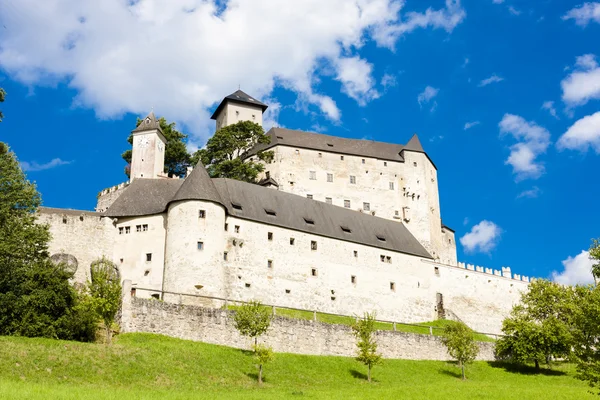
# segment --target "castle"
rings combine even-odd
[[[442,222],[439,201],[437,169],[415,135],[404,145],[343,138],[281,128],[269,129],[270,143],[249,149],[243,157],[254,159],[260,150],[274,150],[274,160],[266,165],[258,185],[222,178],[211,178],[200,163],[184,179],[170,178],[163,173],[166,141],[155,115],[151,113],[134,129],[130,181],[100,192],[96,212],[40,208],[40,221],[49,224],[52,235],[50,250],[56,259],[68,260],[74,270],[74,281],[83,282],[89,278],[89,263],[105,254],[117,264],[121,278],[131,280],[134,288],[145,288],[136,295],[160,298],[168,302],[219,305],[195,295],[237,300],[257,299],[267,304],[348,315],[375,310],[379,319],[403,322],[425,322],[441,317],[459,319],[479,332],[500,333],[501,323],[528,284],[529,278],[511,274],[510,268],[494,271],[457,262],[454,231]],[[239,90],[224,98],[213,114],[217,129],[246,119],[261,124],[266,105]]]

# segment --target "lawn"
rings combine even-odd
[[[459,369],[451,363],[432,361],[388,360],[373,369],[374,384],[365,381],[366,368],[351,358],[276,354],[276,360],[265,368],[266,384],[261,388],[255,383],[256,369],[250,354],[242,350],[148,334],[125,334],[117,337],[113,346],[40,339],[0,337],[0,399],[43,399],[116,399],[271,399],[296,398],[319,399],[372,399],[391,398],[436,400],[441,399],[595,399],[583,383],[573,378],[573,368],[569,365],[556,365],[553,370],[537,375],[530,371],[510,372],[502,366],[484,362],[477,362],[467,368],[468,381],[459,380]]]

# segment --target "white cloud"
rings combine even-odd
[[[480,124],[480,121],[471,121],[473,122],[469,122],[465,123],[464,128],[464,130],[467,130],[471,128]]]
[[[380,84],[386,91],[388,88],[395,87],[397,84],[397,78],[396,76],[391,74],[386,73],[382,76]]]
[[[504,3],[505,0],[493,0],[492,2],[495,4],[500,4]]]
[[[470,63],[470,59],[469,58],[465,58],[463,64],[462,63],[462,68],[464,68]]]
[[[591,270],[593,263],[589,256],[589,252],[584,250],[574,257],[569,256],[567,259],[562,261],[563,266],[564,268],[562,272],[554,271],[552,273],[552,280],[558,283],[567,285],[584,284],[588,284],[593,283],[593,277]]]
[[[128,112],[145,115],[153,106],[157,113],[177,122],[193,134],[192,140],[201,141],[206,138],[213,124],[208,118],[216,103],[240,84],[243,90],[258,98],[269,97],[277,85],[297,94],[299,102],[316,109],[333,121],[340,120],[341,113],[333,97],[319,90],[320,75],[332,76],[340,82],[341,91],[363,105],[378,96],[377,82],[372,77],[373,65],[359,54],[365,42],[372,39],[380,46],[392,47],[400,36],[419,28],[442,28],[449,32],[465,18],[465,13],[457,0],[447,0],[443,9],[401,13],[406,2],[393,0],[297,0],[292,7],[283,7],[279,0],[146,0],[127,1],[119,0],[90,1],[70,0],[4,0],[0,17],[3,33],[0,37],[0,68],[12,78],[28,85],[53,85],[64,82],[77,93],[75,105],[94,109],[100,118],[116,118]]]
[[[431,86],[428,86],[418,95],[417,99],[420,106],[421,107],[424,105],[431,103],[432,100],[436,97],[440,90]],[[433,101],[430,111],[433,112],[437,107],[437,102]]]
[[[598,154],[600,154],[600,111],[582,118],[575,122],[560,138],[557,143],[557,147],[561,150],[565,149],[576,150],[586,152],[590,147]]]
[[[460,238],[460,242],[467,253],[481,252],[488,253],[495,248],[500,238],[502,232],[501,228],[491,221],[484,220],[472,227],[471,231]]]
[[[494,83],[500,82],[504,80],[505,79],[501,77],[496,75],[497,74],[494,74],[488,78],[481,80],[478,86],[481,87],[487,86],[488,85]]]
[[[509,6],[508,9],[510,13],[517,16],[521,14],[521,11],[512,6]]]
[[[554,102],[552,101],[545,101],[542,106],[541,108],[547,110],[551,116],[552,116],[557,119],[558,119],[558,116],[556,110],[554,106]]]
[[[570,107],[582,105],[591,100],[600,99],[600,67],[596,60],[595,55],[588,54],[577,57],[574,70],[561,82],[562,92],[562,100]]]
[[[46,170],[54,168],[59,166],[71,164],[71,161],[64,161],[59,158],[55,158],[50,161],[46,163],[40,164],[34,161],[30,162],[24,161],[20,162],[22,169],[27,172],[34,172]]]
[[[545,152],[550,144],[550,134],[546,129],[538,125],[532,121],[528,122],[523,118],[519,116],[511,114],[505,114],[499,125],[500,131],[502,135],[510,134],[518,142],[510,147],[511,152],[505,164],[513,166],[513,171],[516,175],[516,180],[519,181],[526,179],[537,179],[544,173],[545,169],[542,163],[536,160],[539,155]]]
[[[576,24],[583,27],[587,26],[589,22],[594,21],[600,24],[600,2],[587,2],[568,11],[562,18],[564,20],[574,19]]]
[[[531,188],[532,189],[522,191],[518,196],[517,194],[517,198],[537,198],[541,194],[541,190],[536,186],[535,186]]]

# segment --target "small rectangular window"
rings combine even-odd
[[[119,227],[119,234],[122,235],[124,231],[124,228],[123,227]]]
[[[363,210],[366,211],[370,211],[370,203],[366,202],[363,202]]]
[[[290,245],[294,245],[295,243],[295,238],[290,238]]]
[[[317,242],[315,241],[311,241],[311,250],[317,250]]]
[[[224,252],[223,257],[224,261],[227,261],[228,259],[228,252]]]
[[[345,208],[349,208],[351,207],[351,203],[350,200],[344,200],[344,206]]]
[[[296,155],[299,155],[300,154],[298,149],[296,149],[295,152]]]
[[[396,290],[395,283],[396,282],[390,282],[390,289],[391,291],[395,291]]]
[[[358,257],[358,251],[356,250],[353,251],[354,257]]]
[[[270,177],[270,171],[266,171],[265,174],[266,179],[269,179]]]
[[[204,210],[199,210],[199,218],[205,219],[204,218],[206,217],[206,211]]]
[[[319,159],[320,158],[322,158],[322,154],[320,151],[318,154]]]
[[[272,268],[273,266],[273,262],[272,260],[268,260],[267,262],[267,266],[268,268]]]
[[[387,167],[387,162],[384,162],[384,167]]]
[[[249,283],[245,283],[245,287],[247,288],[251,288],[251,284]]]
[[[316,180],[316,171],[309,171],[309,179],[312,180]]]
[[[386,262],[391,264],[392,263],[392,259],[391,256],[386,256]]]
[[[357,281],[356,276],[352,275],[351,278],[351,282],[352,284],[356,284]]]
[[[365,164],[365,159],[362,159],[362,164]]]
[[[389,182],[389,188],[390,190],[394,190],[394,182]]]
[[[344,160],[344,156],[342,156],[344,155],[340,156],[340,160]]]
[[[235,233],[239,233],[240,231],[240,227],[239,225],[235,225],[234,227],[234,231]]]
[[[126,227],[125,228],[125,233],[128,234],[131,232],[131,228],[128,226]]]
[[[292,293],[291,292],[291,290],[289,289],[285,289],[285,293],[288,294]]]
[[[313,199],[313,195],[311,194],[307,194],[307,199]]]
[[[268,240],[271,241],[273,240],[273,232],[268,232]]]
[[[316,268],[312,268],[311,271],[311,275],[313,276],[317,276],[318,274],[318,272]]]
[[[385,255],[380,255],[380,260],[381,262],[385,262]]]
[[[224,226],[224,231],[228,231],[228,223],[225,223]]]
[[[148,262],[152,261],[152,253],[146,253],[146,261]]]
[[[413,166],[416,167],[417,167],[417,162],[413,162]]]
[[[434,272],[436,276],[439,276],[440,274],[439,267],[435,266],[437,267],[434,267]]]
[[[142,227],[142,231],[146,232],[147,230],[148,232],[148,224],[143,224]]]
[[[142,229],[141,225],[136,225],[136,232],[141,232],[142,230]]]
[[[327,204],[332,204],[332,198],[328,197],[327,196],[325,200]]]
[[[331,173],[327,173],[327,182],[333,182],[333,174]]]
[[[199,250],[203,250],[204,248],[204,243],[202,241],[198,241],[197,244],[197,249]]]
[[[350,175],[349,180],[350,180],[350,184],[356,184],[356,177],[352,175]]]

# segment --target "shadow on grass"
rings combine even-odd
[[[494,368],[501,368],[508,372],[512,373],[516,373],[524,375],[534,375],[557,376],[563,376],[568,374],[564,371],[560,371],[542,367],[538,371],[534,366],[517,364],[503,361],[489,361],[487,364]]]
[[[250,372],[251,373],[246,373],[246,376],[250,378],[256,383],[258,384],[258,373],[254,373]],[[264,373],[262,379],[263,383],[267,383],[270,381],[265,377]]]
[[[462,373],[460,369],[455,371],[454,370],[444,369],[440,369],[438,372],[441,374],[456,378],[461,379],[462,379]]]
[[[366,381],[368,381],[368,377],[367,374],[365,374],[357,370],[353,369],[349,370],[350,373],[354,378],[359,379]],[[372,383],[378,382],[376,378],[375,380],[372,376],[371,381]]]

